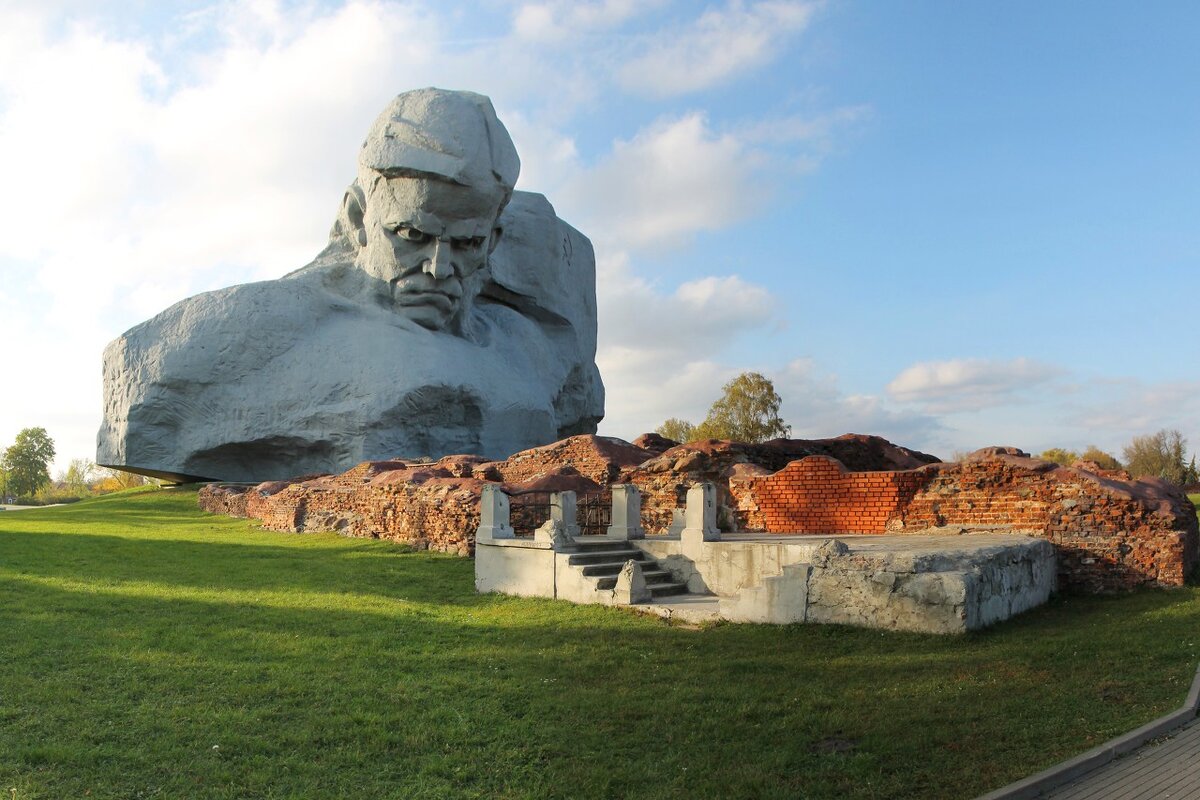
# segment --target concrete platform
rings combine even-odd
[[[951,633],[982,628],[1044,603],[1055,589],[1056,567],[1054,547],[1044,539],[1006,534],[912,535],[793,535],[738,533],[721,535],[720,541],[688,541],[677,536],[655,536],[634,542],[695,593],[709,593],[719,598],[720,617],[731,621],[837,623],[898,630]]]
[[[1009,534],[977,533],[930,535],[830,535],[733,533],[711,542],[671,534],[630,540],[598,536],[578,537],[573,543],[560,545],[527,537],[476,541],[476,585],[478,590],[564,599],[579,603],[621,604],[603,580],[589,575],[580,557],[580,549],[603,549],[606,542],[639,556],[641,569],[671,573],[667,579],[686,586],[687,593],[630,605],[639,610],[693,623],[717,619],[765,623],[833,623],[918,632],[956,633],[985,627],[1044,603],[1056,587],[1055,548],[1045,539]]]

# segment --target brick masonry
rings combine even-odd
[[[831,533],[848,532],[876,534],[886,533],[889,522],[901,514],[904,508],[930,479],[926,471],[907,471],[848,472],[837,459],[823,456],[811,456],[792,463],[771,475],[732,479],[730,485],[748,529],[777,533],[802,532],[811,533]]]
[[[778,533],[957,533],[967,529],[1040,535],[1058,545],[1061,586],[1091,592],[1124,591],[1142,584],[1180,586],[1200,558],[1195,510],[1179,490],[1159,480],[1134,480],[1081,463],[1070,469],[1028,457],[1012,448],[990,448],[953,464],[934,463],[933,457],[895,446],[877,437],[850,435],[827,440],[780,440],[759,445],[713,441],[663,448],[663,441],[648,449],[606,437],[576,436],[493,463],[474,456],[452,456],[431,464],[409,464],[399,461],[367,462],[337,476],[309,476],[251,486],[214,484],[201,489],[200,506],[215,513],[258,519],[268,529],[286,531],[338,531],[347,535],[383,538],[445,552],[470,554],[479,520],[479,498],[484,484],[499,483],[512,495],[568,489],[606,499],[613,483],[633,483],[643,491],[643,524],[650,533],[664,532],[690,485],[705,480],[717,485],[721,528]]]
[[[1032,534],[1052,541],[1058,549],[1060,585],[1067,589],[1095,592],[1125,591],[1140,585],[1182,586],[1200,556],[1196,510],[1178,488],[1157,479],[1130,480],[1125,475],[1104,472],[1091,465],[1066,468],[1000,447],[977,452],[962,462],[928,465],[911,471],[848,473],[834,458],[808,457],[775,474],[730,480],[730,492],[747,529],[779,533],[911,533],[984,531]]]

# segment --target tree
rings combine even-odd
[[[791,429],[779,415],[781,400],[770,380],[757,372],[744,372],[723,386],[723,396],[713,403],[704,421],[697,426],[679,418],[670,418],[656,429],[656,433],[674,441],[685,442],[706,439],[723,439],[751,443],[755,443],[790,435]]]
[[[657,428],[655,432],[659,435],[676,442],[684,443],[692,441],[696,438],[694,435],[696,426],[685,420],[677,418],[670,418]]]
[[[1098,465],[1101,469],[1108,470],[1119,470],[1123,468],[1121,463],[1115,457],[1094,445],[1090,445],[1080,456],[1080,460],[1093,462]]]
[[[1064,466],[1069,466],[1079,459],[1079,455],[1072,451],[1066,450],[1062,448],[1052,448],[1042,452],[1039,457],[1042,459],[1054,462]]]
[[[99,468],[102,478],[98,482],[96,488],[100,493],[108,493],[144,485],[149,482],[145,477],[139,474],[111,468]]]
[[[1185,483],[1189,470],[1185,460],[1186,440],[1178,430],[1163,429],[1152,435],[1136,437],[1122,450],[1127,469],[1134,478],[1147,476],[1160,478],[1181,486]]]
[[[48,468],[55,455],[54,445],[44,428],[26,428],[18,433],[14,443],[4,452],[4,467],[7,473],[8,492],[17,496],[31,496],[40,488],[50,482]]]
[[[95,463],[88,459],[72,459],[62,480],[64,487],[69,493],[80,496],[84,496],[90,492],[92,478],[96,468]]]
[[[769,439],[789,436],[791,428],[779,416],[781,400],[770,380],[757,372],[744,372],[723,386],[724,395],[712,405],[706,418],[693,432],[693,439],[724,439],[752,443],[765,441]]]

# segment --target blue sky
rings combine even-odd
[[[1176,427],[1200,450],[1195,304],[1200,297],[1200,6],[1191,4],[723,1],[224,3],[61,2],[0,5],[0,331],[11,364],[0,399],[0,445],[27,426],[44,425],[59,444],[60,461],[92,455],[101,414],[100,359],[104,343],[183,296],[239,282],[277,277],[307,262],[321,248],[365,130],[391,94],[427,84],[490,94],[523,156],[521,188],[546,193],[563,217],[591,237],[597,249],[601,368],[610,398],[601,432],[630,439],[673,415],[698,421],[730,376],[754,368],[774,379],[797,437],[873,432],[943,456],[992,444],[1120,448],[1133,436]]]

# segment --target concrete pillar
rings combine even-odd
[[[550,518],[560,524],[563,532],[568,539],[573,539],[579,536],[581,532],[577,520],[577,497],[575,491],[562,491],[551,494]]]
[[[510,501],[508,496],[496,485],[489,484],[484,486],[481,497],[481,522],[476,534],[476,542],[497,539],[508,539],[515,538],[515,533],[510,523]]]
[[[680,534],[685,551],[689,542],[696,543],[703,541],[720,541],[720,532],[716,524],[716,487],[711,483],[705,482],[691,486],[687,493],[684,528]]]
[[[686,526],[685,514],[684,509],[676,508],[672,510],[672,519],[667,534],[673,536],[679,536]]]
[[[612,502],[611,523],[607,530],[607,535],[613,538],[629,540],[630,539],[644,539],[645,533],[641,525],[641,492],[634,484],[616,484],[612,487]]]

